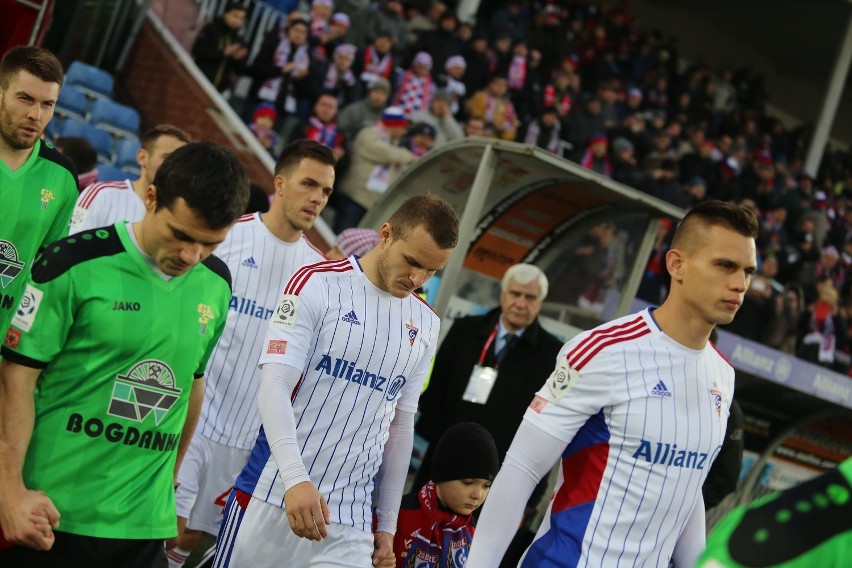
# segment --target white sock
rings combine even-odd
[[[178,546],[167,552],[168,564],[169,568],[182,568],[188,557],[189,557],[192,551],[183,550]]]

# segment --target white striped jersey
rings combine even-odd
[[[520,566],[598,567],[603,566],[667,566],[681,531],[698,500],[704,480],[722,444],[734,388],[734,370],[710,342],[703,350],[688,349],[661,332],[649,309],[584,332],[565,344],[557,359],[557,367],[526,411],[524,419],[566,443],[556,489],[546,517]]]
[[[144,203],[135,192],[129,179],[121,181],[115,181],[99,182],[89,185],[79,196],[72,216],[69,234],[73,234],[90,229],[111,225],[119,221],[137,222],[144,217],[145,211]]]
[[[260,363],[282,363],[304,371],[291,397],[302,459],[312,481],[327,501],[332,522],[370,531],[372,522],[371,501],[373,481],[381,463],[389,426],[397,408],[412,413],[416,411],[420,390],[435,350],[439,329],[439,318],[415,293],[405,298],[397,298],[373,285],[363,272],[356,256],[307,266],[297,272],[286,286],[268,328]],[[237,488],[269,503],[284,507],[284,489],[262,427],[246,467],[237,479]]]
[[[196,431],[219,444],[249,450],[254,444],[261,423],[256,401],[260,374],[257,366],[268,321],[275,308],[281,286],[303,265],[321,262],[326,259],[304,236],[294,243],[287,243],[274,236],[264,224],[259,213],[242,215],[214,253],[227,264],[232,276],[232,292],[227,323],[207,367],[205,397]]]

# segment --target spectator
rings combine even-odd
[[[365,27],[368,32],[368,39],[376,38],[379,34],[388,34],[392,41],[395,56],[403,54],[408,47],[409,39],[409,27],[403,16],[403,3],[398,0],[380,0],[368,9],[365,22]]]
[[[490,63],[487,38],[482,32],[478,32],[473,35],[470,43],[462,54],[467,64],[467,70],[465,74],[465,82],[466,92],[470,94],[478,92],[486,86],[491,76],[489,69]]]
[[[606,177],[612,178],[612,168],[608,153],[608,148],[609,142],[607,137],[601,133],[592,137],[582,156],[580,163],[582,166],[598,173]]]
[[[487,88],[474,94],[467,102],[467,110],[470,117],[482,118],[485,122],[487,135],[496,138],[506,140],[514,140],[517,132],[518,121],[514,106],[507,96],[507,80],[505,76],[494,75],[489,83]]]
[[[403,142],[403,146],[408,149],[417,157],[421,157],[433,148],[436,134],[436,130],[432,125],[425,123],[415,123],[408,132]]]
[[[299,102],[307,97],[310,91],[309,73],[310,69],[310,59],[308,51],[308,22],[300,17],[286,21],[282,36],[276,29],[268,35],[254,63],[252,71],[257,80],[255,99],[273,103],[281,116],[281,111],[285,116],[295,115],[299,109]]]
[[[315,97],[319,94],[330,94],[336,97],[339,106],[343,107],[354,101],[357,84],[357,78],[352,69],[352,65],[355,59],[356,47],[350,44],[340,44],[335,48],[331,64],[321,61],[316,61],[312,64],[313,90]]]
[[[463,566],[459,559],[467,556],[474,533],[473,514],[483,503],[499,468],[498,452],[491,434],[480,425],[472,422],[455,424],[438,440],[430,481],[403,497],[394,542],[394,554],[396,558],[396,567],[439,568]]]
[[[570,83],[571,79],[569,73],[563,70],[557,70],[554,75],[552,82],[546,85],[543,94],[543,104],[544,108],[552,107],[556,109],[560,121],[566,120],[573,107],[573,103],[577,95]]]
[[[360,130],[371,125],[380,119],[386,106],[390,91],[390,83],[382,77],[376,79],[370,85],[365,98],[347,106],[339,114],[339,127],[347,144],[351,144]]]
[[[431,55],[433,63],[433,69],[437,72],[444,70],[445,64],[450,57],[463,54],[465,46],[456,35],[458,20],[454,13],[447,11],[440,18],[439,26],[435,29],[421,33],[414,48],[415,52],[425,52]],[[439,78],[436,73],[435,79]]]
[[[435,84],[431,76],[432,60],[431,56],[426,52],[420,51],[414,58],[410,69],[402,74],[398,81],[397,91],[394,100],[394,105],[401,108],[406,117],[410,117],[413,113],[427,109],[434,95],[436,88]]]
[[[565,137],[573,146],[573,157],[575,161],[579,161],[588,143],[594,135],[604,132],[604,122],[601,113],[601,103],[598,97],[591,94],[585,94],[583,103],[571,111],[565,125]]]
[[[334,151],[335,157],[339,160],[345,153],[343,142],[344,137],[337,123],[338,102],[336,97],[329,93],[323,93],[317,99],[313,107],[313,113],[308,119],[302,122],[298,128],[294,129],[295,135],[291,141],[300,138],[312,140],[326,146]]]
[[[338,198],[335,205],[336,213],[334,228],[335,233],[339,233],[348,228],[355,227],[367,211],[387,189],[405,165],[417,158],[413,153],[398,145],[408,126],[408,121],[399,107],[388,107],[384,112],[380,120],[360,131],[353,142],[350,167],[339,184]]]
[[[276,156],[276,151],[280,142],[280,138],[274,127],[277,121],[277,111],[272,103],[265,102],[259,104],[252,115],[252,122],[249,127],[254,135],[265,149],[274,157]]]
[[[462,128],[453,116],[450,105],[451,103],[451,95],[445,90],[437,90],[429,105],[428,111],[420,111],[412,113],[408,119],[413,123],[424,123],[429,125],[433,128],[434,134],[434,147],[438,147],[448,141],[463,137]]]
[[[768,346],[791,355],[796,355],[799,327],[799,323],[802,317],[802,295],[795,285],[788,285],[781,294],[776,294],[771,325],[766,326],[762,341]]]
[[[612,146],[612,175],[613,179],[636,189],[645,190],[647,184],[647,180],[638,167],[636,158],[634,145],[626,138],[621,137],[614,139]]]
[[[463,108],[462,104],[466,97],[467,92],[464,78],[467,67],[465,60],[461,55],[457,55],[449,57],[445,65],[445,69],[446,73],[440,76],[438,83],[446,92],[450,94],[450,110],[453,115],[457,117],[460,115]]]
[[[380,78],[389,82],[392,78],[392,74],[394,70],[394,58],[392,54],[393,41],[391,36],[388,32],[378,31],[373,42],[364,47],[354,66],[355,71],[360,81],[360,92],[366,91]]]
[[[192,46],[192,56],[201,71],[210,81],[217,90],[225,91],[233,86],[234,75],[246,72],[245,60],[248,53],[248,49],[239,33],[247,14],[246,7],[238,2],[229,2],[221,15],[201,29]]]
[[[560,156],[562,155],[561,125],[556,107],[551,106],[544,108],[539,117],[529,122],[523,137],[524,143],[540,147]]]
[[[478,136],[486,136],[485,122],[483,118],[470,117],[465,123],[464,128],[465,137]]]
[[[829,279],[820,283],[817,288],[817,300],[811,304],[800,320],[800,333],[802,337],[796,354],[803,359],[832,369],[835,362],[835,350],[843,347],[848,326],[838,309],[838,293]]]
[[[310,10],[310,42],[316,44],[324,44],[326,36],[329,30],[329,25],[330,19],[334,10],[334,4],[333,0],[312,0]]]
[[[346,39],[351,26],[351,22],[349,16],[341,11],[333,15],[328,23],[328,29],[321,37],[318,45],[314,48],[313,53],[316,58],[322,60],[328,59],[329,55],[333,55],[336,48],[340,45],[347,43]]]

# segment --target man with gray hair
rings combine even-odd
[[[432,443],[426,453],[414,486],[419,487],[430,479],[434,444],[450,426],[460,422],[478,422],[493,435],[501,462],[527,407],[551,371],[562,342],[540,326],[538,316],[548,289],[548,277],[537,267],[530,264],[517,264],[510,267],[503,275],[499,306],[486,314],[461,318],[455,321],[438,350],[429,388],[421,396],[419,405],[421,416],[415,428],[416,432]],[[539,497],[534,494],[529,503],[535,503]]]

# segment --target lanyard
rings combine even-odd
[[[492,331],[489,336],[481,352],[480,359],[479,357],[478,365],[482,366],[484,362],[486,354],[491,345],[494,341],[496,337],[499,325],[499,321],[498,323]]]

